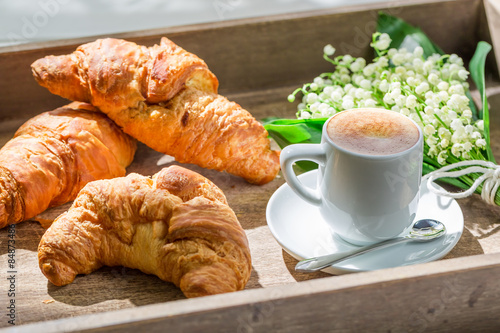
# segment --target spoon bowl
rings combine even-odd
[[[415,222],[408,234],[381,242],[366,246],[358,247],[352,250],[306,259],[299,261],[295,267],[295,271],[306,272],[314,272],[325,268],[345,260],[371,251],[375,249],[385,248],[386,247],[408,241],[427,242],[442,237],[446,232],[446,228],[443,223],[432,219],[422,219]]]
[[[446,229],[443,223],[432,219],[423,219],[416,221],[412,227],[411,231],[404,237],[412,240],[425,242],[442,236],[446,233]]]

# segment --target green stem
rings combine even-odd
[[[449,131],[451,132],[449,127],[446,124],[438,115],[434,113],[434,115],[439,122]]]

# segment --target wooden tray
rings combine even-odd
[[[7,228],[0,230],[0,324],[8,332],[138,332],[182,331],[197,332],[257,332],[374,331],[397,332],[448,331],[497,331],[500,323],[500,208],[488,206],[476,195],[459,201],[465,217],[466,230],[456,248],[443,260],[426,264],[332,277],[323,273],[307,275],[294,272],[295,260],[283,251],[272,237],[266,224],[265,211],[268,198],[284,182],[281,176],[265,186],[251,186],[235,176],[186,165],[209,178],[222,188],[246,231],[250,242],[253,260],[253,273],[245,291],[187,300],[175,286],[135,270],[120,267],[104,268],[87,276],[78,277],[73,284],[59,288],[51,285],[39,271],[36,255],[38,242],[44,230],[37,221],[19,223],[15,228],[16,250],[16,327],[8,327],[8,304]],[[286,101],[286,96],[296,87],[331,68],[321,57],[323,45],[330,43],[341,53],[370,57],[369,39],[376,26],[377,11],[383,10],[419,26],[448,53],[457,53],[466,59],[470,58],[479,39],[493,43],[497,52],[488,58],[488,75],[492,122],[492,141],[495,154],[500,158],[500,118],[497,114],[500,106],[500,92],[497,68],[500,52],[499,10],[492,0],[458,0],[454,1],[406,1],[397,8],[391,3],[335,9],[114,35],[146,45],[158,43],[161,36],[167,36],[186,49],[197,54],[205,60],[221,81],[220,92],[249,110],[259,119],[270,116],[294,118],[295,106]],[[39,87],[31,76],[29,65],[36,59],[49,54],[64,54],[92,38],[16,46],[0,49],[0,140],[2,144],[10,138],[20,124],[36,114],[63,105],[66,101]],[[162,168],[160,154],[140,144],[135,160],[127,171],[151,175]],[[51,219],[69,207],[65,205],[42,214],[38,220]]]

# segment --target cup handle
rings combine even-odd
[[[318,189],[312,189],[302,184],[299,180],[293,169],[293,164],[298,161],[305,160],[316,162],[321,165],[325,165],[326,156],[325,152],[321,144],[294,144],[285,147],[282,151],[280,157],[280,162],[283,175],[286,181],[295,193],[308,202],[315,205],[320,205],[322,200]]]

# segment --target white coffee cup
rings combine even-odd
[[[280,159],[282,171],[287,183],[299,196],[308,202],[319,207],[322,216],[333,232],[348,242],[358,245],[365,245],[392,238],[407,231],[412,224],[417,211],[422,170],[423,148],[423,137],[421,129],[414,121],[397,112],[381,109],[364,108],[342,111],[329,118],[324,124],[321,144],[295,144],[284,147]],[[301,160],[313,161],[319,164],[317,189],[312,189],[302,185],[293,170],[293,163]],[[307,228],[306,220],[303,228]]]

